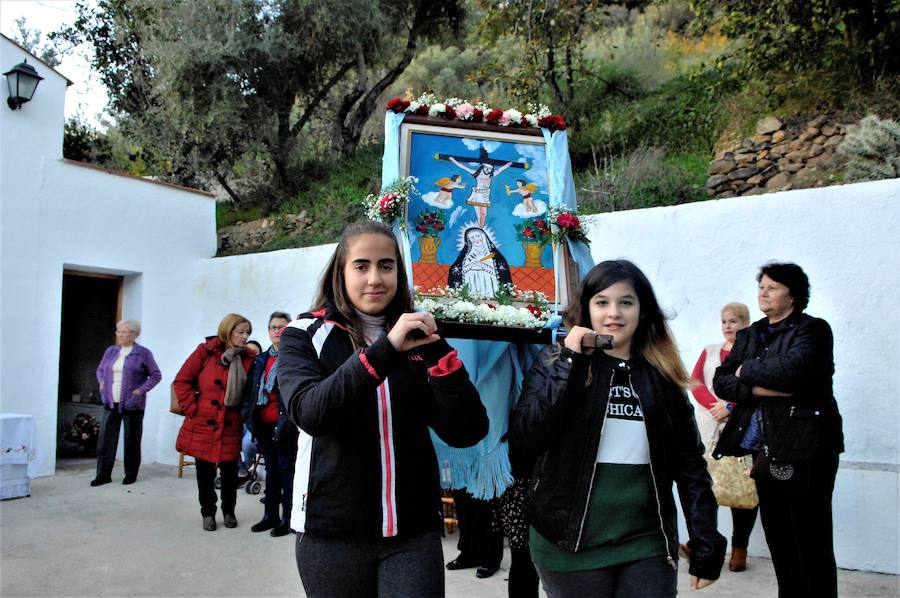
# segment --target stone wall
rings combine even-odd
[[[281,215],[247,222],[240,221],[232,225],[223,227],[218,230],[218,255],[242,254],[260,250],[277,237],[299,238],[312,222],[305,211],[298,214]]]
[[[757,123],[756,134],[734,147],[720,152],[710,164],[708,170],[709,178],[706,185],[708,194],[718,198],[759,194],[775,190],[785,190],[825,186],[836,167],[835,149],[843,139],[845,126],[834,122],[832,117],[824,114],[803,123],[788,127],[781,119],[773,117],[763,119]]]

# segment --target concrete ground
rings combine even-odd
[[[0,502],[0,597],[26,596],[303,596],[293,557],[293,535],[273,539],[265,533],[251,533],[248,528],[261,517],[262,507],[257,498],[240,490],[236,512],[239,528],[225,529],[218,514],[219,529],[213,534],[202,530],[193,469],[188,467],[184,479],[178,479],[176,467],[154,464],[143,465],[137,484],[121,485],[121,463],[117,463],[113,483],[95,488],[88,486],[94,474],[93,461],[60,461],[56,476],[35,479],[31,497]],[[770,560],[753,558],[747,571],[737,574],[725,570],[719,581],[698,595],[706,597],[775,597],[777,592]],[[509,563],[508,551],[498,574],[486,580],[476,579],[473,570],[446,572],[446,593],[449,598],[498,598],[507,596],[506,575]],[[900,597],[900,576],[839,570],[840,595],[846,597]],[[455,532],[444,539],[445,561],[456,557]],[[691,594],[684,562],[679,569],[679,592]]]

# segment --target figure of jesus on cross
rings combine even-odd
[[[479,227],[484,227],[488,209],[491,205],[491,185],[492,179],[510,167],[528,169],[529,163],[520,163],[490,158],[486,149],[481,147],[479,157],[465,156],[456,156],[445,154],[435,154],[435,159],[442,160],[447,160],[472,175],[475,180],[475,184],[466,202],[474,207],[478,219]],[[464,164],[478,165],[474,168],[470,168]]]

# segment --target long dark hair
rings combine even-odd
[[[371,221],[360,221],[345,228],[339,243],[321,276],[317,295],[312,306],[313,311],[322,308],[331,303],[346,322],[354,345],[358,347],[367,345],[362,332],[363,327],[356,310],[347,295],[344,274],[344,270],[349,244],[356,237],[366,234],[380,234],[391,240],[395,253],[397,277],[397,290],[385,310],[386,322],[389,330],[401,315],[414,309],[413,299],[398,243],[391,229],[382,223]]]
[[[565,311],[565,324],[570,328],[576,325],[592,328],[589,308],[590,300],[598,293],[618,282],[629,282],[635,290],[639,303],[640,315],[638,324],[631,342],[631,351],[633,355],[640,355],[671,381],[683,387],[689,387],[694,383],[685,370],[666,320],[665,315],[660,307],[650,282],[639,268],[628,260],[613,260],[602,262],[591,269],[581,282]]]

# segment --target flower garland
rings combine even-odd
[[[431,312],[436,319],[455,322],[535,329],[540,329],[545,325],[552,315],[549,302],[544,294],[536,291],[521,292],[513,285],[502,285],[494,297],[489,297],[470,291],[467,284],[460,288],[442,287],[435,288],[423,293],[416,286],[414,296],[417,308]]]
[[[540,104],[529,104],[527,112],[514,109],[503,110],[491,107],[481,102],[472,102],[458,98],[449,98],[441,102],[432,94],[423,94],[414,101],[395,97],[387,102],[387,110],[395,112],[470,122],[484,122],[494,125],[508,127],[531,127],[546,128],[552,131],[565,131],[567,126],[562,116],[552,114],[547,106]]]
[[[554,242],[560,242],[563,238],[568,237],[576,241],[579,241],[589,245],[591,240],[585,235],[580,220],[575,212],[569,208],[558,206],[551,206],[548,211],[549,218],[553,232],[553,236]]]
[[[416,220],[415,230],[420,233],[422,237],[435,237],[439,236],[445,227],[443,211],[438,210],[420,212]]]
[[[397,180],[389,186],[383,189],[380,195],[369,194],[363,201],[366,215],[368,219],[381,222],[389,226],[393,225],[394,221],[399,220],[401,229],[406,229],[405,211],[411,196],[418,193],[414,186],[419,180],[414,177],[406,177]]]

